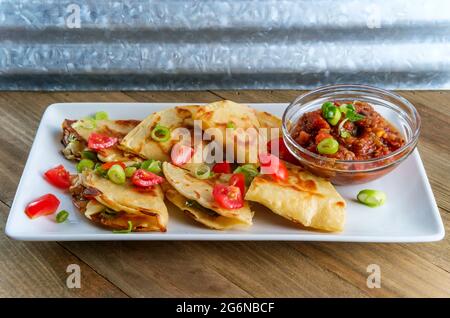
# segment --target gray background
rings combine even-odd
[[[342,0],[265,1],[223,0],[110,1],[0,0],[0,89],[7,90],[27,89],[34,90],[88,90],[225,89],[302,89],[337,83],[365,83],[393,89],[449,89],[450,83],[450,0],[411,1],[399,0],[358,1]],[[78,28],[75,12],[71,4],[80,7]]]

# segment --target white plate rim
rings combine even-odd
[[[119,240],[128,241],[132,240],[147,241],[258,241],[281,241],[352,242],[399,243],[408,243],[431,242],[442,240],[445,236],[445,230],[436,201],[419,153],[416,148],[411,156],[417,156],[420,177],[425,183],[426,196],[430,201],[432,208],[432,216],[437,222],[438,227],[434,234],[422,235],[404,235],[383,237],[367,235],[350,235],[329,233],[319,234],[313,232],[305,234],[256,234],[222,233],[218,231],[214,233],[192,234],[157,233],[131,233],[126,235],[109,233],[85,234],[55,234],[31,235],[17,230],[12,223],[12,214],[23,212],[18,208],[16,199],[23,186],[23,181],[31,166],[29,161],[33,154],[44,129],[42,123],[51,111],[55,108],[80,105],[87,106],[91,105],[120,106],[132,104],[147,106],[172,107],[176,105],[200,105],[206,103],[184,102],[177,103],[141,102],[74,102],[72,103],[55,103],[48,106],[43,114],[24,167],[8,217],[5,228],[6,235],[14,240],[35,241],[115,241]],[[287,107],[287,103],[246,103],[251,106],[274,105]]]

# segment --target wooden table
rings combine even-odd
[[[34,297],[38,296],[89,297],[252,297],[336,297],[450,296],[450,241],[448,237],[437,243],[411,244],[304,243],[300,242],[19,242],[7,238],[4,233],[5,222],[35,133],[44,110],[50,104],[58,102],[209,102],[224,98],[240,102],[288,102],[298,95],[298,91],[208,91],[204,92],[122,92],[63,93],[0,92],[0,231],[0,297]],[[419,147],[447,232],[450,226],[450,92],[436,91],[399,92],[415,104],[424,120]],[[66,284],[68,264],[80,264],[82,277],[80,289],[67,289]],[[380,265],[382,277],[380,289],[369,289],[366,284],[368,265],[374,263]]]

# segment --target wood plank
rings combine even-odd
[[[103,276],[107,278],[127,294],[134,297],[248,297],[249,293],[219,273],[215,267],[209,266],[204,261],[204,255],[192,250],[191,246],[199,243],[178,242],[69,242],[63,244],[74,253],[80,257]]]
[[[123,292],[98,274],[83,262],[55,242],[20,242],[11,240],[3,233],[9,207],[0,202],[0,297],[128,297]],[[66,270],[69,264],[79,264],[81,272],[81,288],[69,289],[66,284],[67,275]]]
[[[118,242],[104,243],[100,242],[84,243],[71,242],[64,244],[77,255],[83,255],[83,259],[128,294],[134,297],[175,296],[188,297],[243,297],[251,295],[259,297],[330,296],[366,296],[363,292],[300,254],[286,244],[279,242]],[[97,257],[100,250],[103,257]]]
[[[344,244],[320,243],[244,242],[67,242],[61,244],[70,252],[68,256],[62,256],[63,261],[73,253],[97,272],[131,296],[209,296],[232,297],[259,296],[263,297],[304,296],[449,296],[450,245],[447,239],[441,242],[422,244]],[[191,102],[211,102],[221,97],[243,102],[289,102],[298,95],[299,91],[257,91],[221,92],[203,92],[49,93],[0,93],[0,141],[6,150],[0,156],[0,173],[7,176],[0,192],[0,199],[10,204],[40,117],[47,104],[55,102],[88,101]],[[448,187],[449,171],[445,171],[442,160],[447,157],[448,116],[442,109],[434,110],[450,102],[450,94],[416,92],[406,96],[417,104],[425,122],[420,143],[420,151],[445,222],[448,231],[450,223],[450,209]],[[366,285],[366,266],[372,263],[380,264],[382,272],[382,289],[368,289]],[[40,251],[40,257],[53,254],[42,247],[56,243],[32,243],[10,242],[10,249],[27,244]],[[8,248],[2,246],[6,240],[0,237],[0,252]],[[36,265],[36,271],[45,271],[45,266]],[[0,279],[0,294],[5,283]],[[27,289],[22,295],[34,293]],[[21,140],[17,146],[14,140]],[[439,131],[434,127],[443,127]]]

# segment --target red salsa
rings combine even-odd
[[[321,109],[306,113],[299,119],[292,132],[292,137],[303,147],[314,153],[340,160],[364,160],[378,158],[387,155],[392,152],[403,146],[405,141],[400,133],[368,103],[359,101],[352,102],[328,102],[323,105]]]

